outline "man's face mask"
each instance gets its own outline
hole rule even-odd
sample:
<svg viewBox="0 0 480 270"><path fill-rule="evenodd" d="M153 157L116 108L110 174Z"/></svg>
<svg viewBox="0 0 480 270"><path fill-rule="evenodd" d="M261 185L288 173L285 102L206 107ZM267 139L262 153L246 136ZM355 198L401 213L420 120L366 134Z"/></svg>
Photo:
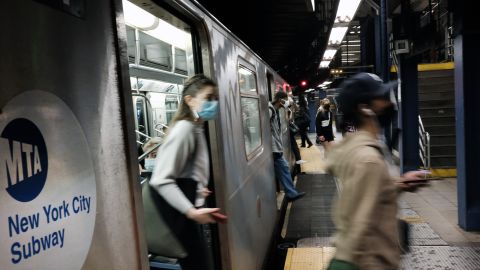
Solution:
<svg viewBox="0 0 480 270"><path fill-rule="evenodd" d="M394 106L392 103L390 106L386 107L383 111L376 115L379 123L382 128L385 128L389 126L392 122L395 112Z"/></svg>

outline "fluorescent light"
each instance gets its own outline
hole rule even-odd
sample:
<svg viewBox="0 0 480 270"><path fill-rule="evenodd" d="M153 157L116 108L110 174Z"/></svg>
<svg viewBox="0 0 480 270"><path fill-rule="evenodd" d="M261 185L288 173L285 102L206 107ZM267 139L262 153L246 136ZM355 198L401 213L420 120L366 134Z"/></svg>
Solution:
<svg viewBox="0 0 480 270"><path fill-rule="evenodd" d="M348 27L333 27L331 31L328 43L328 45L340 45L348 29Z"/></svg>
<svg viewBox="0 0 480 270"><path fill-rule="evenodd" d="M331 61L321 61L320 66L320 68L328 68Z"/></svg>
<svg viewBox="0 0 480 270"><path fill-rule="evenodd" d="M335 19L335 23L339 23L344 22L348 23L353 19L356 12L361 2L361 0L340 0L337 10L337 13Z"/></svg>
<svg viewBox="0 0 480 270"><path fill-rule="evenodd" d="M190 43L190 34L158 18L146 11L132 3L128 1L122 0L123 4L126 24L136 28L147 34L165 42L174 46L181 49L186 50L188 41ZM155 29L146 30L144 29L154 28Z"/></svg>
<svg viewBox="0 0 480 270"><path fill-rule="evenodd" d="M345 35L348 30L348 26L350 22L354 17L357 10L362 0L340 0L338 5L334 23L334 26L331 30L328 42L328 46L338 47L342 42ZM320 64L320 68L324 68L329 66L330 61L326 61L327 57L325 52L323 59ZM342 26L335 26L337 24L342 22ZM355 29L359 27L354 26Z"/></svg>
<svg viewBox="0 0 480 270"><path fill-rule="evenodd" d="M143 29L152 27L155 25L157 18L151 14L134 4L128 1L123 0L123 6L126 25L127 24L137 28Z"/></svg>
<svg viewBox="0 0 480 270"><path fill-rule="evenodd" d="M315 11L315 0L311 0L312 6L312 11Z"/></svg>
<svg viewBox="0 0 480 270"><path fill-rule="evenodd" d="M335 55L337 51L336 49L328 49L324 52L323 59L324 60L332 60Z"/></svg>

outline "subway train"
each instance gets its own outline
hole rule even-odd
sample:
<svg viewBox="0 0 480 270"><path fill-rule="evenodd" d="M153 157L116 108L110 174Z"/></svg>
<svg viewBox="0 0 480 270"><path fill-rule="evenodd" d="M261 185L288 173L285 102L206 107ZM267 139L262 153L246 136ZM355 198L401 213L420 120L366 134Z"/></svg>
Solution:
<svg viewBox="0 0 480 270"><path fill-rule="evenodd" d="M218 82L220 111L218 119L205 124L211 159L211 188L214 192L208 204L220 208L229 218L228 224L211 225L210 248L212 269L265 269L269 250L274 240L280 214L277 204L277 186L274 175L269 122L268 103L277 91L291 92L290 86L254 52L195 1L118 0L106 1L68 0L1 1L0 6L6 12L0 18L4 37L0 42L0 50L4 53L0 66L0 160L0 181L4 187L0 192L0 269L149 269L150 254L147 250L139 174L138 147L150 138L164 136L181 100L182 84L188 77L198 73L206 74ZM285 153L293 169L294 162L290 147L286 112L281 108Z"/></svg>

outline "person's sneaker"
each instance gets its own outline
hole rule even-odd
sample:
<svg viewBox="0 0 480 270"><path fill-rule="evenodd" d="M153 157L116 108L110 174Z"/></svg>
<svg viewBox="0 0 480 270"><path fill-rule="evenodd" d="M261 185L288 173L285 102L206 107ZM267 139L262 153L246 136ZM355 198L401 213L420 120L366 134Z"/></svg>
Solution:
<svg viewBox="0 0 480 270"><path fill-rule="evenodd" d="M309 144L307 148L309 148L313 146L313 144Z"/></svg>
<svg viewBox="0 0 480 270"><path fill-rule="evenodd" d="M297 200L305 196L306 194L306 192L297 192L299 193L295 196L291 198L286 197L288 198L286 199L290 202L296 201Z"/></svg>
<svg viewBox="0 0 480 270"><path fill-rule="evenodd" d="M297 163L298 165L306 163L308 161L303 160L300 160L296 161L296 165Z"/></svg>

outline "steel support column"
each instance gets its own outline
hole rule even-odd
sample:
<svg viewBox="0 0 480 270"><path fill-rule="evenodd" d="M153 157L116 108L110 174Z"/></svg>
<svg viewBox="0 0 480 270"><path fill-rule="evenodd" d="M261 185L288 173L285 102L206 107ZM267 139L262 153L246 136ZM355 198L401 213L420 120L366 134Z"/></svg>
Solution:
<svg viewBox="0 0 480 270"><path fill-rule="evenodd" d="M388 44L387 21L388 13L387 15L388 0L380 0L380 18L379 27L380 33L380 46L379 50L380 56L380 75L385 82L389 81L388 55Z"/></svg>
<svg viewBox="0 0 480 270"><path fill-rule="evenodd" d="M400 109L401 117L400 129L402 130L401 135L401 150L400 148L401 156L401 171L404 172L418 169L420 164L419 155L419 133L418 128L419 124L418 119L418 74L417 67L418 61L414 56L409 58L402 58L400 62L401 78L402 83L401 86L401 111Z"/></svg>
<svg viewBox="0 0 480 270"><path fill-rule="evenodd" d="M480 159L480 146L478 138L480 133L480 119L478 116L478 104L480 100L480 71L477 66L480 61L480 56L478 53L478 44L480 40L480 33L477 26L474 11L473 3L460 1L455 1L455 31L457 35L454 42L455 68L455 93L456 127L457 179L458 205L459 226L466 230L480 230L480 166L477 164Z"/></svg>

